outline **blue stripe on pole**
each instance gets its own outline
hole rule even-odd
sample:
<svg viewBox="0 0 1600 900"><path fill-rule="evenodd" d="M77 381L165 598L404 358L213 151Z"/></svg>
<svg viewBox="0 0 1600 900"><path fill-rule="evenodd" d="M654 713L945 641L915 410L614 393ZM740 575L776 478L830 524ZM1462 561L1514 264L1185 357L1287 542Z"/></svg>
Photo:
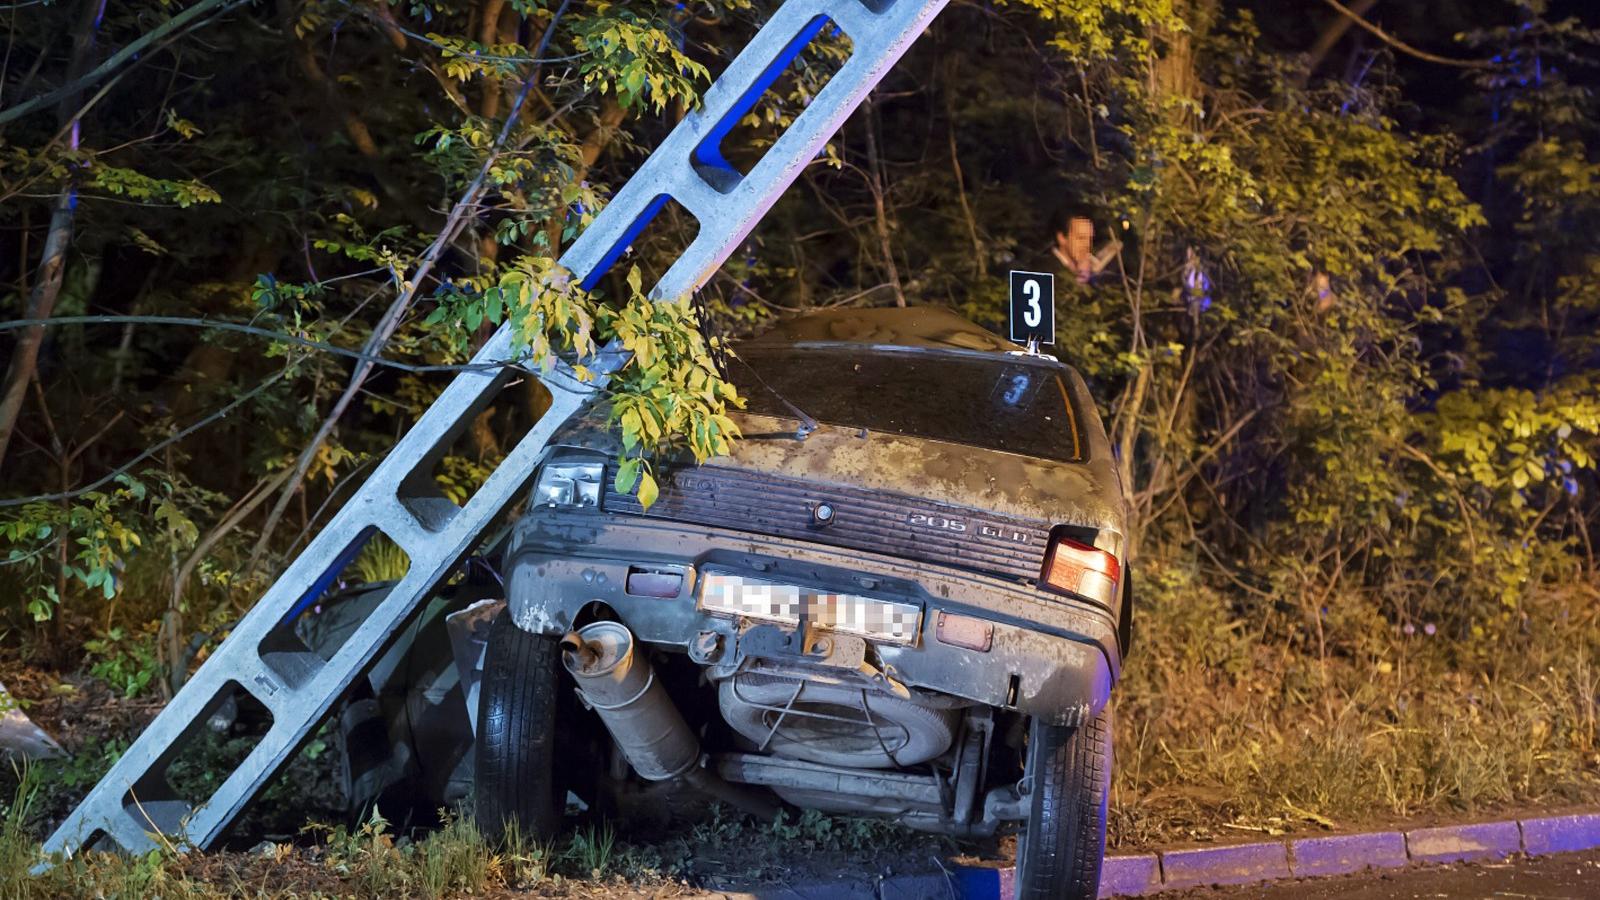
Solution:
<svg viewBox="0 0 1600 900"><path fill-rule="evenodd" d="M723 156L721 146L726 137L751 110L772 85L822 29L832 22L826 15L811 19L768 65L758 77L701 140L693 152L694 161L701 166L740 174Z"/></svg>
<svg viewBox="0 0 1600 900"><path fill-rule="evenodd" d="M618 239L604 254L579 286L585 291L591 291L609 271L614 264L655 217L671 198L668 194L658 194L635 219Z"/></svg>
<svg viewBox="0 0 1600 900"><path fill-rule="evenodd" d="M359 533L356 540L339 556L294 604L280 622L285 624L293 621L322 597L328 588L350 563L357 557L378 529L368 528Z"/></svg>

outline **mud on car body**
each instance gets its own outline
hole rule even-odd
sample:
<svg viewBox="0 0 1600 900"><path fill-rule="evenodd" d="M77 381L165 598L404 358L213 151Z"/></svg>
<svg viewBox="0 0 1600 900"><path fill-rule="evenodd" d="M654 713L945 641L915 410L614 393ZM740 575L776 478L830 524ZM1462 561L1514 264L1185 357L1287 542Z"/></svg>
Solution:
<svg viewBox="0 0 1600 900"><path fill-rule="evenodd" d="M894 818L912 827L968 837L1019 828L1019 896L1094 896L1102 852L1110 749L1108 698L1128 646L1131 585L1124 552L1124 499L1103 427L1078 373L1048 357L1031 355L945 310L915 308L816 313L737 346L730 374L748 403L732 453L701 466L660 466L662 492L650 509L610 488L620 450L598 404L565 426L540 468L530 509L515 527L506 554L508 607L489 634L478 722L478 819L492 833L511 820L539 833L556 831L569 790L586 802L653 781L685 780L731 802L760 811L778 798L797 807Z"/></svg>

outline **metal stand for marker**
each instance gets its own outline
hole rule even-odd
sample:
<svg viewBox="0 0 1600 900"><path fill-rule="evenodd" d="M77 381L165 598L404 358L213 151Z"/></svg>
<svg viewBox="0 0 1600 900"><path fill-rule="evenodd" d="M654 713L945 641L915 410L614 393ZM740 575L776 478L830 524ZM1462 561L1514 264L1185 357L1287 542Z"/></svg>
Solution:
<svg viewBox="0 0 1600 900"><path fill-rule="evenodd" d="M552 434L605 380L582 384L559 362L549 373L532 370L551 390L554 403L471 498L459 506L434 488L432 471L455 439L510 381L525 374L512 365L461 372L326 527L288 567L226 639L43 846L48 854L69 854L86 847L142 853L164 843L204 849L213 845L245 806L287 762L339 698L425 598L434 593L522 492ZM587 288L593 288L670 198L699 220L698 235L650 292L653 299L677 299L701 287L937 14L947 0L787 0L708 90L702 107L682 121L559 261ZM747 175L724 160L721 143L818 31L832 22L854 42L850 58ZM409 572L330 659L313 652L294 635L291 611L322 592L371 537L381 532L409 556ZM200 734L211 712L240 693L260 704L272 718L270 730L207 798L183 798L169 782L167 769ZM496 364L516 357L509 326L502 326L472 360Z"/></svg>

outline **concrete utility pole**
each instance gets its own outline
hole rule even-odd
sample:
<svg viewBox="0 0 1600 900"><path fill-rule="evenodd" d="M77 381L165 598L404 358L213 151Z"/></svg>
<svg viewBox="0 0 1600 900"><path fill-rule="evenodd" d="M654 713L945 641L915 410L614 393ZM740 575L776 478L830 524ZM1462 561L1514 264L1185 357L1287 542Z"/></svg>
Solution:
<svg viewBox="0 0 1600 900"><path fill-rule="evenodd" d="M593 394L621 361L615 348L601 352L600 378L584 384L559 360L547 374L535 363L526 371L506 363L518 354L509 325L502 326L474 357L475 367L457 376L328 525L288 567L221 645L44 845L47 853L71 853L82 847L115 846L136 854L157 847L153 833L182 846L209 847L282 766L381 648L480 542L485 530L522 494L551 434ZM685 117L560 260L584 288L593 288L670 199L699 221L699 233L650 292L655 300L676 300L704 284L944 6L946 0L787 0L707 91L701 108ZM435 490L431 473L454 440L508 383L531 373L545 382L554 398L552 406L465 504L459 506ZM852 53L841 69L747 173L728 165L722 142L812 38L834 25L852 40ZM326 660L299 641L293 629L295 614L322 594L371 537L381 532L409 556L409 571L343 645ZM271 728L209 797L180 797L166 779L167 768L201 732L209 715L231 698L260 705L272 716Z"/></svg>

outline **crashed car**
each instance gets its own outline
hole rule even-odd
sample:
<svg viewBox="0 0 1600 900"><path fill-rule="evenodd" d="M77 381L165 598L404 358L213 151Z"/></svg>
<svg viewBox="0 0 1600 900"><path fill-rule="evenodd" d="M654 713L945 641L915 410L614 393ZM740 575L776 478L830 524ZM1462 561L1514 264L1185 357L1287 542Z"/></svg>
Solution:
<svg viewBox="0 0 1600 900"><path fill-rule="evenodd" d="M728 455L698 466L657 461L661 495L649 508L612 487L620 447L601 399L562 428L537 473L533 501L510 535L504 562L507 606L489 629L476 721L476 816L491 835L514 822L525 834L554 835L573 797L588 805L664 782L690 786L755 812L772 811L775 801L830 813L888 817L916 829L972 838L1018 831L1016 893L1021 897L1094 897L1103 853L1110 763L1110 695L1129 647L1131 612L1123 491L1102 424L1080 375L1054 358L1026 351L944 309L821 311L786 322L760 338L735 344L729 373L748 405L736 418L744 435Z"/></svg>

